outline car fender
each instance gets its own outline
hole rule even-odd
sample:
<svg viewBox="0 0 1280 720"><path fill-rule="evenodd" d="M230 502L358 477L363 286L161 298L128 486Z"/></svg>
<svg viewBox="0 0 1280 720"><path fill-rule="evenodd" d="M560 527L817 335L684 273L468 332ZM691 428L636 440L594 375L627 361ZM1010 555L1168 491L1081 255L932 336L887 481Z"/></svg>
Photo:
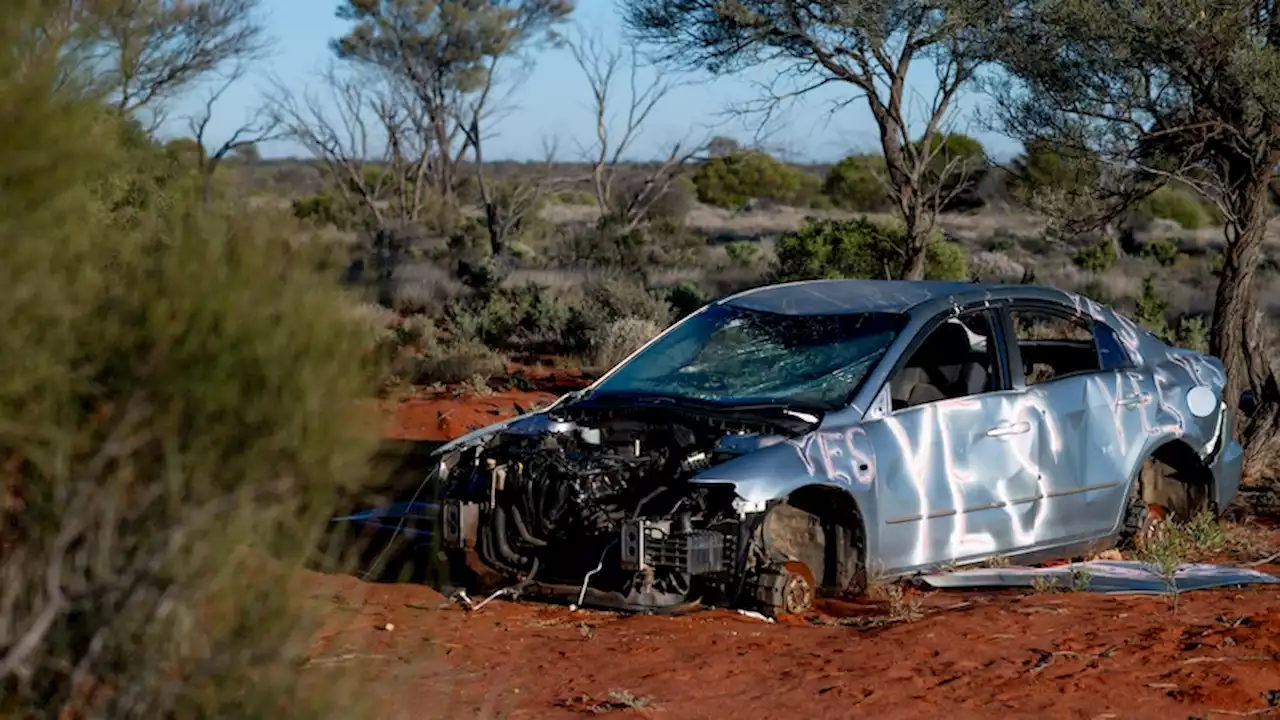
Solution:
<svg viewBox="0 0 1280 720"><path fill-rule="evenodd" d="M690 483L730 485L743 501L743 512L760 512L769 502L783 499L802 488L816 486L838 489L850 495L869 525L873 520L864 513L874 508L874 503L862 501L872 493L876 475L874 450L861 426L855 425L843 429L817 430L795 438L777 438L773 444L750 453L713 466L691 478Z"/></svg>

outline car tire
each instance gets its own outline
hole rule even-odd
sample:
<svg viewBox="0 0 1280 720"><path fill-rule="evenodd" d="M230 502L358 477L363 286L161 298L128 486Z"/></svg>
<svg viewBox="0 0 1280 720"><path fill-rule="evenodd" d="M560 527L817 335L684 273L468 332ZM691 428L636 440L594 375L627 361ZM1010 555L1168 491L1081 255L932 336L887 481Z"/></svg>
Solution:
<svg viewBox="0 0 1280 720"><path fill-rule="evenodd" d="M1120 529L1118 547L1122 550L1135 550L1142 537L1151 530L1155 522L1167 516L1168 510L1160 505L1147 503L1144 498L1147 483L1154 473L1162 473L1162 465L1153 458L1148 458L1144 463L1136 480L1132 483L1124 512L1124 518Z"/></svg>

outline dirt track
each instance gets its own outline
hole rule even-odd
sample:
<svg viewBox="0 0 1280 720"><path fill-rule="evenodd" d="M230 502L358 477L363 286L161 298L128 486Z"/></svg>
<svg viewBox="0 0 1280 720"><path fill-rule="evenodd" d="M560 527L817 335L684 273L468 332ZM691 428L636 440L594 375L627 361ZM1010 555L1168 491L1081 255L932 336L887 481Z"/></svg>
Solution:
<svg viewBox="0 0 1280 720"><path fill-rule="evenodd" d="M327 624L314 640L308 674L321 683L328 667L356 672L386 718L566 717L605 712L671 718L862 717L885 718L1158 718L1280 716L1280 591L1272 587L1187 593L1173 607L1167 599L1074 593L908 591L903 603L824 604L819 612L770 624L721 609L678 617L626 616L533 603L494 602L470 615L425 586L366 583L347 576L314 576L311 598L326 607ZM483 408L454 397L419 397L396 417L396 425L425 431L451 402L462 417L495 419L531 396L485 398ZM921 618L891 620L917 601Z"/></svg>

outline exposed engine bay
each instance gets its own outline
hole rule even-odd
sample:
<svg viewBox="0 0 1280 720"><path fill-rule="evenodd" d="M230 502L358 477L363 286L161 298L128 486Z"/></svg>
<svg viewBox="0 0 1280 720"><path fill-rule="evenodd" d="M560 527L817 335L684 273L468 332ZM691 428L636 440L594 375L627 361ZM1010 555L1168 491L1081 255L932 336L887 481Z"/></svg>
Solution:
<svg viewBox="0 0 1280 720"><path fill-rule="evenodd" d="M454 581L481 591L517 584L524 593L556 596L576 603L636 611L667 611L700 603L790 611L803 610L812 600L815 587L814 572L794 561L799 552L773 547L797 543L771 539L768 525L788 524L812 535L817 519L773 502L766 508L746 507L729 485L689 483L690 477L739 454L732 440L767 436L780 440L811 429L814 423L772 412L756 417L651 406L569 407L557 408L536 430L500 431L471 446L452 451L444 460L444 499L441 509L441 534ZM820 555L811 564L824 565Z"/></svg>

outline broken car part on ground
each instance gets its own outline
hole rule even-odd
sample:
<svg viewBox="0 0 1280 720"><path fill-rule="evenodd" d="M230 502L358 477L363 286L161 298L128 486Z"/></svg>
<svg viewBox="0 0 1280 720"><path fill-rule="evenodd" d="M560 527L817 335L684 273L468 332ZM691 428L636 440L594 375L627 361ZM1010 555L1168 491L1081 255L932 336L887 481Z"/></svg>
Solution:
<svg viewBox="0 0 1280 720"><path fill-rule="evenodd" d="M698 601L783 612L806 610L816 592L857 592L871 575L893 578L1005 556L1026 560L1069 556L1131 540L1154 514L1191 515L1225 506L1239 488L1242 448L1232 440L1232 417L1221 397L1226 378L1219 360L1168 345L1122 316L1083 297L1048 288L954 283L836 280L770 285L720 300L681 320L589 387L565 396L549 408L473 432L439 449L433 477L441 489L439 537L454 580L480 591L518 584L526 593L549 593L573 602L640 611L674 610Z"/></svg>

